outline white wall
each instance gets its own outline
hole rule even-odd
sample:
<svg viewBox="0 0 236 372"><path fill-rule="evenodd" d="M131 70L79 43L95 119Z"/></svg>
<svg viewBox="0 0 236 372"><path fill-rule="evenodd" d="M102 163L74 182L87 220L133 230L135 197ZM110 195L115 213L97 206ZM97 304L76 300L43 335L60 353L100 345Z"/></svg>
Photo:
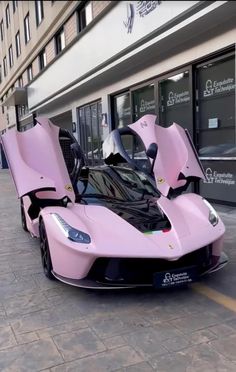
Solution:
<svg viewBox="0 0 236 372"><path fill-rule="evenodd" d="M88 32L83 35L70 49L50 66L34 81L29 85L28 92L28 100L29 108L34 107L44 100L57 92L98 66L132 45L137 41L145 37L162 26L200 2L198 1L162 1L154 10L144 17L140 17L137 13L137 1L126 2L121 0L109 13ZM124 24L127 18L127 6L130 2L134 5L135 12L133 28L131 33L127 33L127 29ZM218 1L219 5L224 2Z"/></svg>
<svg viewBox="0 0 236 372"><path fill-rule="evenodd" d="M236 41L236 27L219 35L215 35L209 39L205 38L205 41L202 41L198 44L192 46L187 49L167 58L123 79L119 79L119 76L114 84L107 84L105 88L101 88L83 96L74 95L72 99L67 103L58 105L57 103L43 107L38 110L40 114L52 117L53 116L66 111L70 108L76 111L76 107L84 105L95 100L102 99L102 111L108 113L109 95L151 78L152 77L163 74L170 70L176 69L180 66L188 63L224 48L235 43Z"/></svg>

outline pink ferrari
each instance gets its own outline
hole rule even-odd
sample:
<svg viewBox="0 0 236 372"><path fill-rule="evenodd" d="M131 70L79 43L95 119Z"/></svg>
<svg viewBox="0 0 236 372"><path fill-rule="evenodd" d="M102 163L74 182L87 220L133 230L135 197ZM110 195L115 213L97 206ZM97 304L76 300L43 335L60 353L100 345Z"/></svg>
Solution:
<svg viewBox="0 0 236 372"><path fill-rule="evenodd" d="M190 284L204 274L218 270L226 264L227 258L222 250L225 227L213 207L201 196L192 192L192 185L204 177L203 170L188 132L175 123L166 129L156 124L154 115L146 115L134 123L124 128L113 130L103 143L103 166L88 167L84 156L78 143L70 133L54 125L46 118L36 118L37 124L32 128L24 132L19 132L14 129L8 130L2 137L2 142L21 205L22 228L39 239L44 273L50 279L56 278L61 281L72 285L93 288L113 288L147 286L158 288L166 288Z"/></svg>

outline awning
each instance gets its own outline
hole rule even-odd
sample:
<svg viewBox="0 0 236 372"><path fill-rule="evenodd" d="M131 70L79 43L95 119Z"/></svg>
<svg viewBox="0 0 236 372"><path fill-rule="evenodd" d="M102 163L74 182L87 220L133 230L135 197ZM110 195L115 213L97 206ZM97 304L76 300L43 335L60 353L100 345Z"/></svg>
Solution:
<svg viewBox="0 0 236 372"><path fill-rule="evenodd" d="M26 105L28 104L27 95L27 89L25 88L15 87L14 89L6 99L2 102L1 103L2 106L11 106L22 105Z"/></svg>

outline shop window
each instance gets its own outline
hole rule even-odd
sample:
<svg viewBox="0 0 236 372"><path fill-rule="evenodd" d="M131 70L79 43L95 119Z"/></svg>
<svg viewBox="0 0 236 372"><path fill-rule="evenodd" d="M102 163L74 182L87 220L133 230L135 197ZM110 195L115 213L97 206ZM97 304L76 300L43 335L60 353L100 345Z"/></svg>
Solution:
<svg viewBox="0 0 236 372"><path fill-rule="evenodd" d="M29 16L29 12L24 19L24 27L25 39L25 43L26 45L29 41L31 36L30 33L30 29Z"/></svg>
<svg viewBox="0 0 236 372"><path fill-rule="evenodd" d="M138 89L132 91L131 93L132 97L133 109L133 119L134 123L136 121L143 116L147 114L155 114L156 110L155 100L154 95L154 84L150 84L147 86L145 86Z"/></svg>
<svg viewBox="0 0 236 372"><path fill-rule="evenodd" d="M233 54L200 64L196 69L197 91L196 111L198 139L198 151L205 171L206 179L200 183L200 194L207 198L230 203L236 203L236 170L235 166L236 156L236 143L235 104L235 55Z"/></svg>
<svg viewBox="0 0 236 372"><path fill-rule="evenodd" d="M59 54L65 47L65 36L64 29L61 29L55 36L56 50L56 54Z"/></svg>
<svg viewBox="0 0 236 372"><path fill-rule="evenodd" d="M44 48L40 53L38 57L39 59L39 67L40 71L46 67L46 52Z"/></svg>
<svg viewBox="0 0 236 372"><path fill-rule="evenodd" d="M159 121L160 125L167 127L171 125L175 122L185 128L187 128L192 137L193 134L192 105L190 85L190 74L189 70L186 70L169 76L164 79L159 81Z"/></svg>
<svg viewBox="0 0 236 372"><path fill-rule="evenodd" d="M12 67L14 62L13 59L13 49L11 44L8 51L9 53L9 63L10 69Z"/></svg>
<svg viewBox="0 0 236 372"><path fill-rule="evenodd" d="M130 94L129 92L126 92L112 97L112 104L113 124L114 128L119 128L124 127L132 123L131 115Z"/></svg>
<svg viewBox="0 0 236 372"><path fill-rule="evenodd" d="M88 2L81 10L81 7L78 11L78 16L79 28L79 32L80 32L91 22L93 17L92 16L92 7L91 2Z"/></svg>
<svg viewBox="0 0 236 372"><path fill-rule="evenodd" d="M87 158L88 164L91 165L100 164L102 161L102 149L101 151L102 143L102 123L101 104L101 100L93 103L79 108L80 138L81 147L85 154Z"/></svg>
<svg viewBox="0 0 236 372"><path fill-rule="evenodd" d="M35 5L36 19L36 23L38 27L42 21L44 17L43 5L43 1L38 0L36 2L35 0Z"/></svg>
<svg viewBox="0 0 236 372"><path fill-rule="evenodd" d="M3 65L4 77L6 77L7 73L7 60L6 55L3 60Z"/></svg>
<svg viewBox="0 0 236 372"><path fill-rule="evenodd" d="M1 41L3 41L4 35L4 27L3 18L0 23L0 31Z"/></svg>
<svg viewBox="0 0 236 372"><path fill-rule="evenodd" d="M10 24L10 11L9 4L8 4L5 10L6 20L6 27L8 28Z"/></svg>
<svg viewBox="0 0 236 372"><path fill-rule="evenodd" d="M16 56L19 57L21 53L20 37L20 32L18 31L15 37L16 51Z"/></svg>
<svg viewBox="0 0 236 372"><path fill-rule="evenodd" d="M198 139L199 155L203 157L236 157L235 126L235 56L230 56L230 57L212 62L207 63L197 68L198 99L197 106L197 113L199 137Z"/></svg>

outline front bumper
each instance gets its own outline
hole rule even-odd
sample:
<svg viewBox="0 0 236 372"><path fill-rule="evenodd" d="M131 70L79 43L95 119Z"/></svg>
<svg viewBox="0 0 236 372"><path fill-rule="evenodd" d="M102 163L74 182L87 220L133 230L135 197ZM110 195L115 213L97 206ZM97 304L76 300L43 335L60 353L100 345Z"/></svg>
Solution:
<svg viewBox="0 0 236 372"><path fill-rule="evenodd" d="M155 287L154 280L154 275L161 273L160 274L178 271L183 271L194 266L197 273L196 277L188 283L184 282L182 285L186 285L198 280L201 276L212 273L221 269L228 263L228 256L223 252L220 257L211 256L211 247L206 247L199 250L201 252L194 252L195 254L187 255L176 261L153 260L148 262L143 258L139 263L142 268L133 266L133 270L130 268L135 259L131 260L123 259L116 259L108 259L105 265L104 259L96 260L87 277L80 279L73 279L64 277L52 271L53 275L60 281L70 285L84 288L99 289L120 289L140 287ZM191 261L196 258L196 253L198 256L198 262ZM150 264L150 269L147 276L148 264ZM125 269L131 270L129 272L124 270ZM155 265L159 263L159 268ZM180 286L178 282L176 286Z"/></svg>

